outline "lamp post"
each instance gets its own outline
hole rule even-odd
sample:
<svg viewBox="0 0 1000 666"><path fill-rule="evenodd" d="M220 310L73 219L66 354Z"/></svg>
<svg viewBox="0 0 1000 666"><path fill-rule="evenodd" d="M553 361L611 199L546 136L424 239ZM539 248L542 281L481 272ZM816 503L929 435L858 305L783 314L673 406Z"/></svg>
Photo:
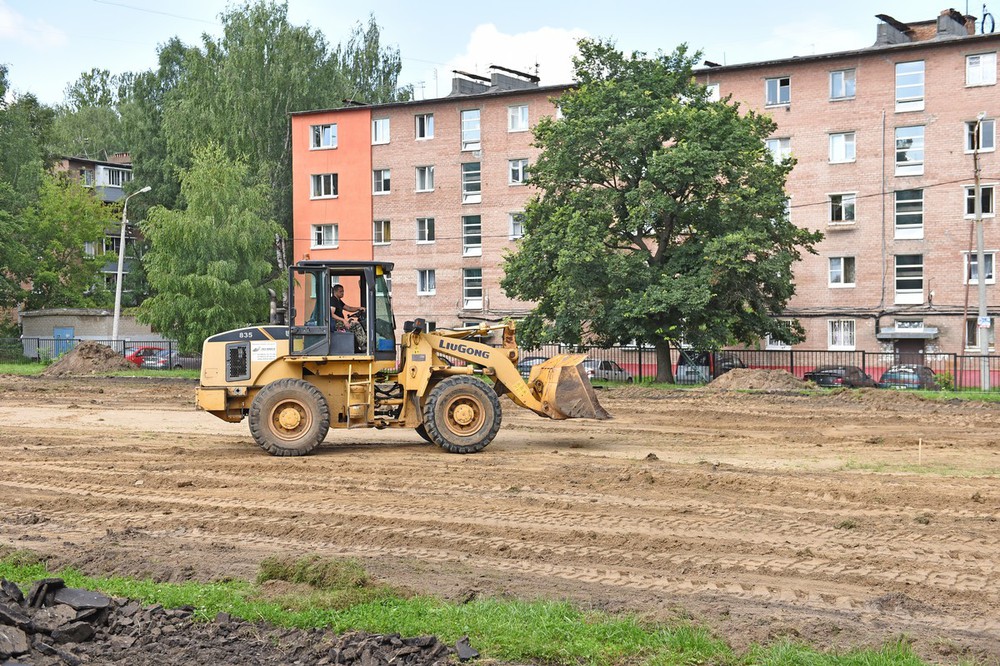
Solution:
<svg viewBox="0 0 1000 666"><path fill-rule="evenodd" d="M980 177L979 154L982 122L986 114L982 112L978 114L974 132L973 156L974 162L974 212L977 249L976 256L977 268L976 272L978 297L978 306L977 327L979 336L981 391L990 391L989 335L990 323L987 307L986 276L984 230L982 214L981 186Z"/></svg>
<svg viewBox="0 0 1000 666"><path fill-rule="evenodd" d="M124 203L121 223L120 240L118 256L117 274L113 321L112 342L118 342L119 324L121 309L121 301L124 265L127 219L127 209L128 201L132 196L151 191L151 186L146 186L126 196Z"/></svg>

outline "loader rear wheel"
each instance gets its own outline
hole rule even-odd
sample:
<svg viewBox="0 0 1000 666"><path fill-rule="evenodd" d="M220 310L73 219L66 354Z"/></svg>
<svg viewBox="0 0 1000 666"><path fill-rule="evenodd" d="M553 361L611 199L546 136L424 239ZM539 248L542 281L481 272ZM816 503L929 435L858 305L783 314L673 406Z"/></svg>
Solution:
<svg viewBox="0 0 1000 666"><path fill-rule="evenodd" d="M429 393L423 409L424 427L431 441L452 453L468 454L481 451L494 439L501 425L502 415L500 403L496 392L482 381L466 376L453 376L439 382Z"/></svg>
<svg viewBox="0 0 1000 666"><path fill-rule="evenodd" d="M277 456L301 456L312 452L325 438L328 432L330 419L329 408L325 397L314 385L299 379L281 379L266 385L253 400L249 414L250 431L258 445L270 454Z"/></svg>

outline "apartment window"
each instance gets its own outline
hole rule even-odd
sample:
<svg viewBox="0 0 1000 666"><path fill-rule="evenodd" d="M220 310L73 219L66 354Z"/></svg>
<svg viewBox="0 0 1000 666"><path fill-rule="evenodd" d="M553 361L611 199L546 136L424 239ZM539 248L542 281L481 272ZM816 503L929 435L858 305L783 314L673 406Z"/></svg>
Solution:
<svg viewBox="0 0 1000 666"><path fill-rule="evenodd" d="M388 245L391 241L391 226L389 220L375 220L373 224L373 244L380 245Z"/></svg>
<svg viewBox="0 0 1000 666"><path fill-rule="evenodd" d="M855 268L855 257L831 257L829 260L829 279L828 286L833 287L854 287L856 283Z"/></svg>
<svg viewBox="0 0 1000 666"><path fill-rule="evenodd" d="M332 198L338 196L338 174L314 174L311 179L311 198L315 199L320 198Z"/></svg>
<svg viewBox="0 0 1000 666"><path fill-rule="evenodd" d="M415 139L422 140L430 139L434 137L434 114L419 114L415 116Z"/></svg>
<svg viewBox="0 0 1000 666"><path fill-rule="evenodd" d="M856 93L856 88L855 69L844 69L830 72L830 98L833 100L854 98Z"/></svg>
<svg viewBox="0 0 1000 666"><path fill-rule="evenodd" d="M914 126L912 127L900 127L895 129L895 144L896 148L895 165L895 176L920 175L924 173L924 126Z"/></svg>
<svg viewBox="0 0 1000 666"><path fill-rule="evenodd" d="M894 215L895 239L918 239L923 238L923 223L924 201L922 189L912 189L910 190L899 190L894 193Z"/></svg>
<svg viewBox="0 0 1000 666"><path fill-rule="evenodd" d="M924 109L924 84L925 78L924 61L914 61L910 62L897 63L895 67L895 87L896 101L895 108L896 112L917 111Z"/></svg>
<svg viewBox="0 0 1000 666"><path fill-rule="evenodd" d="M337 224L322 224L318 225L312 225L312 239L311 248L315 249L328 248L336 248L339 243L339 229Z"/></svg>
<svg viewBox="0 0 1000 666"><path fill-rule="evenodd" d="M767 79L765 87L766 91L766 105L786 105L790 103L790 77L777 78Z"/></svg>
<svg viewBox="0 0 1000 666"><path fill-rule="evenodd" d="M382 118L372 120L372 144L387 144L390 140L390 118Z"/></svg>
<svg viewBox="0 0 1000 666"><path fill-rule="evenodd" d="M434 269L422 269L418 271L418 282L417 291L418 295L432 295L436 293L436 274Z"/></svg>
<svg viewBox="0 0 1000 666"><path fill-rule="evenodd" d="M462 151L477 150L481 148L480 109L461 110L461 147Z"/></svg>
<svg viewBox="0 0 1000 666"><path fill-rule="evenodd" d="M838 194L830 195L830 220L831 224L842 224L853 223L855 219L856 194Z"/></svg>
<svg viewBox="0 0 1000 666"><path fill-rule="evenodd" d="M482 256L481 216L478 215L462 216L463 256Z"/></svg>
<svg viewBox="0 0 1000 666"><path fill-rule="evenodd" d="M311 136L310 149L328 149L337 147L337 124L323 124L321 125L315 125L311 126Z"/></svg>
<svg viewBox="0 0 1000 666"><path fill-rule="evenodd" d="M515 159L513 160L509 160L509 184L514 185L524 184L527 177L527 173L528 159Z"/></svg>
<svg viewBox="0 0 1000 666"><path fill-rule="evenodd" d="M981 121L970 121L965 124L966 129L965 134L965 152L970 153L977 150L980 152L991 152L995 150L995 120L991 119L984 119ZM977 136L977 125L979 129Z"/></svg>
<svg viewBox="0 0 1000 666"><path fill-rule="evenodd" d="M373 171L373 194L387 194L390 192L391 178L391 169L377 169Z"/></svg>
<svg viewBox="0 0 1000 666"><path fill-rule="evenodd" d="M509 238L512 240L516 240L524 236L524 212L517 212L508 214L509 222Z"/></svg>
<svg viewBox="0 0 1000 666"><path fill-rule="evenodd" d="M481 163L478 162L462 163L461 169L462 203L479 203L481 200Z"/></svg>
<svg viewBox="0 0 1000 666"><path fill-rule="evenodd" d="M435 222L434 218L428 217L423 218L417 218L417 243L431 243L435 242Z"/></svg>
<svg viewBox="0 0 1000 666"><path fill-rule="evenodd" d="M508 132L516 132L527 131L529 128L528 107L527 103L522 105L508 106Z"/></svg>
<svg viewBox="0 0 1000 666"><path fill-rule="evenodd" d="M997 62L996 57L996 53L987 53L983 54L971 55L966 57L966 86L975 86L992 85L996 83Z"/></svg>
<svg viewBox="0 0 1000 666"><path fill-rule="evenodd" d="M835 319L833 320L828 320L828 349L833 350L854 350L856 345L855 328L855 321L851 319Z"/></svg>
<svg viewBox="0 0 1000 666"><path fill-rule="evenodd" d="M468 268L463 270L463 309L481 309L483 305L482 268Z"/></svg>
<svg viewBox="0 0 1000 666"><path fill-rule="evenodd" d="M978 324L978 317L971 317L966 319L966 349L978 349L980 345L980 333L985 330L988 342L988 347L991 351L995 349L995 318L989 318L989 328L980 328Z"/></svg>
<svg viewBox="0 0 1000 666"><path fill-rule="evenodd" d="M895 303L900 304L919 304L923 302L923 254L911 254L909 255L895 255Z"/></svg>
<svg viewBox="0 0 1000 666"><path fill-rule="evenodd" d="M978 284L978 257L976 252L963 252L964 274L964 283L969 284ZM986 284L996 284L994 269L995 261L995 252L984 252L985 280Z"/></svg>
<svg viewBox="0 0 1000 666"><path fill-rule="evenodd" d="M421 192L434 191L434 166L420 166L416 167L416 191Z"/></svg>
<svg viewBox="0 0 1000 666"><path fill-rule="evenodd" d="M774 138L766 140L766 147L772 154L775 163L779 163L790 156L790 138Z"/></svg>
<svg viewBox="0 0 1000 666"><path fill-rule="evenodd" d="M131 169L102 166L98 166L96 170L96 180L95 184L98 186L106 186L119 188L123 187L125 183L132 181L133 177Z"/></svg>
<svg viewBox="0 0 1000 666"><path fill-rule="evenodd" d="M994 202L994 185L980 185L981 214L985 217L994 217L995 213ZM973 219L976 213L975 208L976 201L975 192L975 186L965 186L965 217L968 219Z"/></svg>
<svg viewBox="0 0 1000 666"><path fill-rule="evenodd" d="M85 241L84 246L84 252L86 256L91 257L95 257L97 252L96 251L96 241Z"/></svg>
<svg viewBox="0 0 1000 666"><path fill-rule="evenodd" d="M707 98L708 101L713 102L719 101L721 99L720 94L720 83L713 83L706 86ZM558 118L562 116L557 115Z"/></svg>
<svg viewBox="0 0 1000 666"><path fill-rule="evenodd" d="M854 132L847 132L843 133L834 133L829 135L830 147L830 163L854 162L856 158L856 140Z"/></svg>

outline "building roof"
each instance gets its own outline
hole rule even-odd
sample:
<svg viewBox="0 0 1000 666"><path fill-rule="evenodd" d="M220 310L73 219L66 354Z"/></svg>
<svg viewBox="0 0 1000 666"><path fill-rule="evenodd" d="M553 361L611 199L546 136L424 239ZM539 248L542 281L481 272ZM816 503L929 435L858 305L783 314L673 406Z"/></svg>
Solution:
<svg viewBox="0 0 1000 666"><path fill-rule="evenodd" d="M126 162L116 161L97 160L91 158L75 156L62 156L60 159L70 162L84 163L96 165L120 168L126 168L131 169L132 165L131 161Z"/></svg>

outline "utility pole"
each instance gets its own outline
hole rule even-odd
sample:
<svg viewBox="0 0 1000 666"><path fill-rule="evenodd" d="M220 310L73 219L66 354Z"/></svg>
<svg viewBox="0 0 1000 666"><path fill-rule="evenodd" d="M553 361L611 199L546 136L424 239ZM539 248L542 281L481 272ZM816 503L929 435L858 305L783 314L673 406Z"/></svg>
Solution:
<svg viewBox="0 0 1000 666"><path fill-rule="evenodd" d="M148 192L152 189L149 185L142 188L125 197L123 208L120 233L120 238L118 258L116 287L115 296L113 320L112 342L118 342L120 314L121 316L121 302L124 273L124 262L126 238L127 218L127 210L128 200L136 195Z"/></svg>
<svg viewBox="0 0 1000 666"><path fill-rule="evenodd" d="M979 155L982 122L986 114L982 111L977 117L974 134L973 156L974 162L974 209L977 250L977 268L976 272L978 292L978 308L977 327L979 336L981 391L990 391L989 333L991 321L988 315L987 304L985 252L984 229L982 213Z"/></svg>

